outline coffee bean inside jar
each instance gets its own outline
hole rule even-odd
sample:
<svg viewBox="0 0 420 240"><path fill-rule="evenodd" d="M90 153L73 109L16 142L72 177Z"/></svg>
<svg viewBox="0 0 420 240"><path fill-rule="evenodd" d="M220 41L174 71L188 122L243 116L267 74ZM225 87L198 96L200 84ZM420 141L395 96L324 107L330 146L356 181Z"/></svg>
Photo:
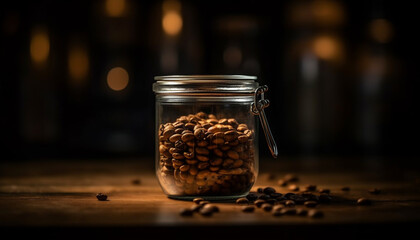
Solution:
<svg viewBox="0 0 420 240"><path fill-rule="evenodd" d="M167 188L171 195L192 196L235 196L247 194L254 182L256 177L254 141L254 130L231 116L219 118L212 114L207 114L203 112L181 116L174 121L160 124L158 129L159 153L159 159L158 174L163 185Z"/></svg>

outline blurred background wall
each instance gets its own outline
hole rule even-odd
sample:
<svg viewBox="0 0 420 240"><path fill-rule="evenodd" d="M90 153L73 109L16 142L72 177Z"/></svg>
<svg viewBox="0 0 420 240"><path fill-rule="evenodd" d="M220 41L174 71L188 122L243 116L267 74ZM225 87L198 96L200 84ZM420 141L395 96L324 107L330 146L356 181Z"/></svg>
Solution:
<svg viewBox="0 0 420 240"><path fill-rule="evenodd" d="M260 83L270 85L268 96L272 103L267 112L281 155L341 156L368 155L416 155L418 150L419 64L418 9L403 1L340 1L336 0L240 1L143 0L45 1L18 1L1 2L0 12L1 126L1 153L11 159L111 157L120 156L154 156L154 95L151 88L154 76L169 74L246 74L258 76ZM269 152L261 135L260 154L268 156Z"/></svg>

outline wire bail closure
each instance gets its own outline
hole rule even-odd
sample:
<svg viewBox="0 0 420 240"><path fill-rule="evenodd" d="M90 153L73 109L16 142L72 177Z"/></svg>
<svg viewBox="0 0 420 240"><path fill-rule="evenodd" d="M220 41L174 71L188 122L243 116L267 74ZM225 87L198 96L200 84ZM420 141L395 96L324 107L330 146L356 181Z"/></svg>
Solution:
<svg viewBox="0 0 420 240"><path fill-rule="evenodd" d="M268 91L268 85L264 85L259 87L255 90L254 98L254 102L251 105L251 111L254 115L258 115L264 132L267 143L271 153L274 158L277 158L278 154L278 150L273 135L271 131L265 114L264 109L265 108L269 106L270 102L269 100L264 98L264 93ZM259 97L260 95L260 99L258 99Z"/></svg>

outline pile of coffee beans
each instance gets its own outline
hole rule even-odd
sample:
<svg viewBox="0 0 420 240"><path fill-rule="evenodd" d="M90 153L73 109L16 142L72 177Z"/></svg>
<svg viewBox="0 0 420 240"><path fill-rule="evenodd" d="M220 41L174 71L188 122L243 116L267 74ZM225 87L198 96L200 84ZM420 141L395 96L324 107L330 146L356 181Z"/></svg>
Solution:
<svg viewBox="0 0 420 240"><path fill-rule="evenodd" d="M249 191L255 181L254 156L254 129L249 129L246 124L240 123L234 118L226 118L218 119L212 114L200 113L177 117L176 122L161 123L158 131L159 145L159 176L161 184L168 194L173 195L239 195Z"/></svg>
<svg viewBox="0 0 420 240"><path fill-rule="evenodd" d="M207 201L203 201L205 200L201 198L196 198L192 200L195 204L189 208L184 208L180 210L180 215L183 216L191 216L195 213L199 213L200 215L208 217L213 215L215 213L220 212L219 207Z"/></svg>

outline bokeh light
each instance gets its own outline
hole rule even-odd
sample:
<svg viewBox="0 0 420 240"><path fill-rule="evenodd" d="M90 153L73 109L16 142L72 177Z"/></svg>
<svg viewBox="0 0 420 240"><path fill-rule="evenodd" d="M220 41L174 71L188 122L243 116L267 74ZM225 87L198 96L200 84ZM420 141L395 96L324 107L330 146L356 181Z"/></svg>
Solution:
<svg viewBox="0 0 420 240"><path fill-rule="evenodd" d="M126 1L124 0L106 0L105 3L105 9L108 16L113 17L119 17L123 16L126 8Z"/></svg>
<svg viewBox="0 0 420 240"><path fill-rule="evenodd" d="M114 67L108 72L107 77L107 84L109 88L115 91L120 91L126 88L129 82L129 75L127 71L123 68L121 67Z"/></svg>
<svg viewBox="0 0 420 240"><path fill-rule="evenodd" d="M31 37L30 44L30 52L31 58L35 64L42 64L46 62L48 58L50 51L50 40L46 30L42 30L41 29L34 31L34 32Z"/></svg>
<svg viewBox="0 0 420 240"><path fill-rule="evenodd" d="M82 47L78 46L74 46L70 48L68 58L68 69L72 84L77 86L81 85L86 78L88 74L89 68L89 58L86 49Z"/></svg>
<svg viewBox="0 0 420 240"><path fill-rule="evenodd" d="M390 41L392 39L394 32L392 24L387 20L385 19L374 19L369 25L369 33L373 40L374 40L380 43L386 43Z"/></svg>
<svg viewBox="0 0 420 240"><path fill-rule="evenodd" d="M173 36L178 35L182 29L183 21L181 16L179 12L175 11L169 11L165 13L162 20L162 26L166 34Z"/></svg>

